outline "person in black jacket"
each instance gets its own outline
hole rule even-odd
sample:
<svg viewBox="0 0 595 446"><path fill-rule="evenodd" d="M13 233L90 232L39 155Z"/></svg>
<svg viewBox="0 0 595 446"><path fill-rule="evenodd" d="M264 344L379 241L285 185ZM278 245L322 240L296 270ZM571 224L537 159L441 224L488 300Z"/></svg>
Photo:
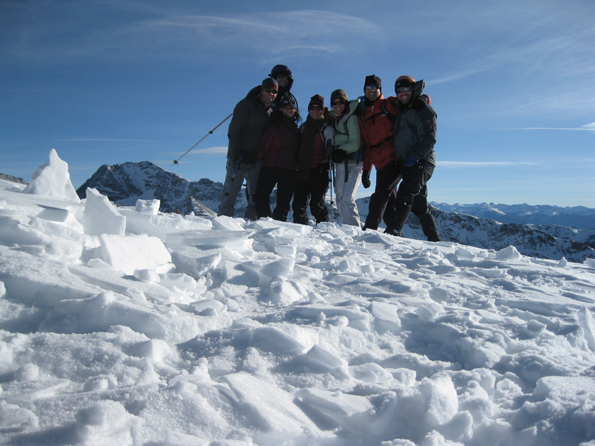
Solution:
<svg viewBox="0 0 595 446"><path fill-rule="evenodd" d="M257 159L256 148L269 121L272 110L271 106L278 93L278 84L275 79L267 78L262 83L260 87L253 88L244 99L239 102L234 109L233 116L229 126L228 135L229 143L227 156L226 175L221 199L218 210L218 215L234 216L236 199L245 178L247 183L246 190L248 203L243 217L253 220L257 219L254 198L258 176L261 164Z"/></svg>
<svg viewBox="0 0 595 446"><path fill-rule="evenodd" d="M433 108L421 98L425 84L423 80L416 82L411 76L400 76L395 83L395 89L397 96L396 104L400 110L396 117L394 127L394 143L395 151L399 164L399 174L403 177L398 189L395 202L396 207L393 221L387 226L386 233L402 237L402 229L410 213L413 212L419 219L423 231L429 241L440 241L436 223L430 212L427 200L428 191L427 184L433 173L436 163L434 147L436 142L437 122L437 115Z"/></svg>
<svg viewBox="0 0 595 446"><path fill-rule="evenodd" d="M257 149L258 157L263 163L258 179L255 198L257 218L272 216L275 220L286 221L290 208L291 200L295 191L297 162L300 148L301 135L297 125L300 119L299 112L296 107L296 102L291 95L287 94L280 100L279 110L272 112L271 121L265 130ZM270 196L275 186L277 186L277 204L272 214L270 207Z"/></svg>
<svg viewBox="0 0 595 446"><path fill-rule="evenodd" d="M296 108L297 106L297 101L291 93L291 89L293 85L294 80L292 71L285 65L278 64L274 66L269 75L269 77L275 79L278 83L279 89L278 94L276 98L273 103L273 109L275 110L279 109L280 102L282 98L288 95L296 102Z"/></svg>

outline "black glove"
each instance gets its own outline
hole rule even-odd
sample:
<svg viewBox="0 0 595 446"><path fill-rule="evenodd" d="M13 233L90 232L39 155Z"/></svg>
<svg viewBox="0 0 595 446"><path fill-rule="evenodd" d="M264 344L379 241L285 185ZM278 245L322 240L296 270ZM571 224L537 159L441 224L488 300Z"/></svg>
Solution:
<svg viewBox="0 0 595 446"><path fill-rule="evenodd" d="M332 152L331 159L334 163L338 164L344 161L345 157L347 156L347 152L343 150L337 149Z"/></svg>
<svg viewBox="0 0 595 446"><path fill-rule="evenodd" d="M425 107L430 104L431 100L429 96L425 94L422 94L417 98L413 100L411 108L416 109L416 110L421 109Z"/></svg>
<svg viewBox="0 0 595 446"><path fill-rule="evenodd" d="M369 170L365 170L367 171L363 171L362 176L362 184L366 189L370 187L371 186L370 175L371 171Z"/></svg>

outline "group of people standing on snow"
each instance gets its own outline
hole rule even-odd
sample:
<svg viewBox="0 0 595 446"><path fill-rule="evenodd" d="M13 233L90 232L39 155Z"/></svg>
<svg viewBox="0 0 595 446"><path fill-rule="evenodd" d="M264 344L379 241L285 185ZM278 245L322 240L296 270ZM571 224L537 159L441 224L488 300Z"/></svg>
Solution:
<svg viewBox="0 0 595 446"><path fill-rule="evenodd" d="M247 201L245 217L254 220L267 216L285 222L292 207L294 223L309 224L308 208L317 223L331 221L325 197L332 179L335 191L337 207L342 223L362 227L355 199L356 190L361 182L366 189L371 186L370 175L372 166L376 166L376 185L369 204L369 212L362 229L377 229L382 219L386 224L386 233L399 236L411 211L419 218L423 232L429 241L440 241L436 224L427 203L427 185L436 165L434 146L436 142L437 116L427 95L423 94L425 83L408 76L400 76L395 83L395 95L384 99L380 77L374 75L366 76L364 84L364 96L350 101L344 90L338 89L332 92L330 100L331 110L324 105L324 97L318 94L310 98L307 117L302 124L296 99L291 93L293 78L291 70L286 65L276 65L267 78L236 105L228 132L229 142L226 177L218 215L233 216L235 201L245 178ZM277 185L277 205L271 213L269 197Z"/></svg>

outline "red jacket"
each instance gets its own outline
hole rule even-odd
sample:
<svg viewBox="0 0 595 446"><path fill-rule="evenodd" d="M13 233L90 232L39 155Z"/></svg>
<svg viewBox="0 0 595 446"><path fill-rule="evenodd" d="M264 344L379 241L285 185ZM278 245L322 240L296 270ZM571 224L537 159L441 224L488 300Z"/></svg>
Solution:
<svg viewBox="0 0 595 446"><path fill-rule="evenodd" d="M394 103L395 97L390 97L385 100L382 94L371 106L366 103L365 111L360 117L359 122L361 133L365 148L364 155L364 170L371 170L373 164L377 170L382 170L389 162L397 160L393 143L394 127L394 118L400 110ZM386 115L382 107L383 100L385 103L386 109L392 117Z"/></svg>

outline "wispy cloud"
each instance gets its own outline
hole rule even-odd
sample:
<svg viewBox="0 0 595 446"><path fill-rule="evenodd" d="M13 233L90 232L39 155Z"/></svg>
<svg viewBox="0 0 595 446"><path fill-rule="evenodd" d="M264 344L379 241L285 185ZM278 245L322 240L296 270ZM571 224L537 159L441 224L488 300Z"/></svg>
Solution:
<svg viewBox="0 0 595 446"><path fill-rule="evenodd" d="M547 98L537 101L522 105L514 107L516 109L517 109L529 106L546 102L569 96L578 94L587 91L595 89L595 85L591 87L572 92Z"/></svg>
<svg viewBox="0 0 595 446"><path fill-rule="evenodd" d="M223 146L216 146L214 147L207 148L201 149L193 149L193 151L188 153L190 154L188 155L194 155L215 154L227 154L227 152L228 148ZM182 153L184 152L180 152L180 154Z"/></svg>
<svg viewBox="0 0 595 446"><path fill-rule="evenodd" d="M440 167L453 168L480 168L503 167L507 167L519 165L535 165L535 163L525 162L472 162L450 161L439 161L438 164Z"/></svg>
<svg viewBox="0 0 595 446"><path fill-rule="evenodd" d="M207 15L180 13L172 7L133 10L136 3L126 3L121 6L107 2L102 11L102 15L107 14L106 9L118 16L118 20L106 21L80 20L80 17L93 17L93 2L86 9L81 3L71 10L56 6L52 13L60 15L61 21L21 21L13 26L11 45L4 48L0 54L24 60L50 62L85 59L89 60L100 57L116 60L169 58L182 56L186 60L198 60L214 53L219 57L240 53L252 54L265 52L269 54L291 51L306 56L331 53L352 54L354 49L376 41L384 35L374 22L352 15L320 10L306 10L279 12L233 13L222 15Z"/></svg>
<svg viewBox="0 0 595 446"><path fill-rule="evenodd" d="M573 131L586 131L595 132L595 123L590 123L592 124L588 124L578 127L540 127L514 128L508 130L540 130Z"/></svg>

